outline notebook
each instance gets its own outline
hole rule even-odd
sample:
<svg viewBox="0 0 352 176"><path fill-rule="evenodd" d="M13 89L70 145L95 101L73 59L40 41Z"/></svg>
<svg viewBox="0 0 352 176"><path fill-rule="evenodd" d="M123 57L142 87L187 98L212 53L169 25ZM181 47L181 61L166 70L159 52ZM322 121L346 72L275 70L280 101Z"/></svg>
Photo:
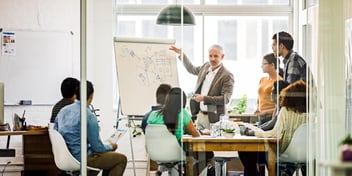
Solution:
<svg viewBox="0 0 352 176"><path fill-rule="evenodd" d="M105 141L113 143L117 143L117 141L128 131L124 129L118 129Z"/></svg>

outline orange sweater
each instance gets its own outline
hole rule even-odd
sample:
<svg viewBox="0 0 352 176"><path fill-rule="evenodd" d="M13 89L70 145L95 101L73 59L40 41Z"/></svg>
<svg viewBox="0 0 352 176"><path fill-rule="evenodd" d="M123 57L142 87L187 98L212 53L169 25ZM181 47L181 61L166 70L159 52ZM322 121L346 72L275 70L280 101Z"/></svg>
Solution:
<svg viewBox="0 0 352 176"><path fill-rule="evenodd" d="M271 100L271 93L273 85L275 81L276 80L269 80L268 77L262 77L259 84L258 93L258 98L257 100L258 108L261 112L263 110L271 109L275 108L275 102L274 104Z"/></svg>

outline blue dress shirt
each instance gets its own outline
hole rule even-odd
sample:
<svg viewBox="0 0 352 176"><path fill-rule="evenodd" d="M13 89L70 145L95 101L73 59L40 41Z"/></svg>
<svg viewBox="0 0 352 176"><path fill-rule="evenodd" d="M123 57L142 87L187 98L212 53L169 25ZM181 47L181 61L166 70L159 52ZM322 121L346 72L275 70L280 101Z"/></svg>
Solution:
<svg viewBox="0 0 352 176"><path fill-rule="evenodd" d="M81 104L79 100L76 100L72 105L68 105L61 109L57 116L55 120L54 129L60 132L60 133L64 138L69 150L74 157L79 161L81 161L81 119L80 106ZM99 128L97 119L95 115L91 111L87 106L87 156L91 155L94 151L100 153L110 151L112 150L112 146L107 144L103 144L99 134Z"/></svg>

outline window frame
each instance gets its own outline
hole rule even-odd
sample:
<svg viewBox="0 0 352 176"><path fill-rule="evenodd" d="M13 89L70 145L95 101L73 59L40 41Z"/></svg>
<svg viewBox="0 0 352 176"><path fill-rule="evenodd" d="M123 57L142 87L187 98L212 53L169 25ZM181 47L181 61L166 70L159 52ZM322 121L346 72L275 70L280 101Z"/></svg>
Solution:
<svg viewBox="0 0 352 176"><path fill-rule="evenodd" d="M295 5L292 0L289 0L289 5L209 5L205 4L205 0L200 0L200 4L185 4L193 13L196 16L200 17L204 21L205 16L235 16L239 17L244 16L282 16L288 18L288 32L295 36L296 32L293 27L297 20L296 13L297 11L293 10ZM139 16L144 15L153 16L153 15L157 16L160 11L168 5L159 5L127 4L115 4L115 8L113 10L114 15L113 17L115 26L117 26L118 18L119 15L128 15L132 16L134 15ZM205 50L206 52L208 46L204 46L204 42L203 40L201 56L202 60L200 61L194 61L197 63L199 62L204 63L207 56L204 56ZM204 36L205 27L203 22L200 27ZM116 36L118 32L116 27L114 27L114 36ZM294 47L297 48L298 44ZM235 100L235 97L231 98ZM117 82L115 85L117 86Z"/></svg>

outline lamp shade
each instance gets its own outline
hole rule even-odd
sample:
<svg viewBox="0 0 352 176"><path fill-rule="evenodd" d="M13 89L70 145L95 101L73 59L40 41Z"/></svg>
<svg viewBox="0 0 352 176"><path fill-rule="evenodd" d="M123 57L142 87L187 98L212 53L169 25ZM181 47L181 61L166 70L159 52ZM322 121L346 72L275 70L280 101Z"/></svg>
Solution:
<svg viewBox="0 0 352 176"><path fill-rule="evenodd" d="M162 9L157 18L157 22L155 23L162 25L195 25L195 22L194 17L192 13L189 9L184 6L183 7L179 5L171 5ZM183 19L181 18L181 14L183 10Z"/></svg>

